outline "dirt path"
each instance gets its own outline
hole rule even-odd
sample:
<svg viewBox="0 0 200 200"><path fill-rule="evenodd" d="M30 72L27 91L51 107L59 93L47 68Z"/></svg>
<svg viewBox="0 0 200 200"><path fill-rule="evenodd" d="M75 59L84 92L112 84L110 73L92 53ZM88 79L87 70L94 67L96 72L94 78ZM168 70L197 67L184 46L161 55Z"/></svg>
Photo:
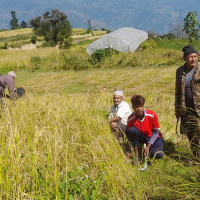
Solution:
<svg viewBox="0 0 200 200"><path fill-rule="evenodd" d="M21 46L21 48L11 48L11 47L7 49L10 50L22 50L20 49L25 50L30 50L34 49L39 46L41 46L43 42L36 42L36 44L32 44L32 43Z"/></svg>

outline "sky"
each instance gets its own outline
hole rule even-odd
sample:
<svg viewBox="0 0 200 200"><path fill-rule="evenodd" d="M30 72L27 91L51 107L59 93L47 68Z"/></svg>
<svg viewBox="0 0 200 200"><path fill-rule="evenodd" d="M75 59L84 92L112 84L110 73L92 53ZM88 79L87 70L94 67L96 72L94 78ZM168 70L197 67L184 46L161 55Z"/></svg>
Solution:
<svg viewBox="0 0 200 200"><path fill-rule="evenodd" d="M98 29L105 28L113 30L123 27L132 27L147 31L151 30L160 34L168 33L173 25L180 23L183 24L184 18L189 11L200 11L200 5L199 0L159 0L95 0L41 0L1 0L0 5L0 29L3 28L9 29L10 28L9 24L11 19L11 14L9 13L13 10L16 11L16 16L21 24L22 20L28 22L35 17L40 16L45 12L54 9L58 9L66 14L71 22L73 28L87 28L88 26L87 20L90 19L93 27ZM198 12L198 20L200 14Z"/></svg>

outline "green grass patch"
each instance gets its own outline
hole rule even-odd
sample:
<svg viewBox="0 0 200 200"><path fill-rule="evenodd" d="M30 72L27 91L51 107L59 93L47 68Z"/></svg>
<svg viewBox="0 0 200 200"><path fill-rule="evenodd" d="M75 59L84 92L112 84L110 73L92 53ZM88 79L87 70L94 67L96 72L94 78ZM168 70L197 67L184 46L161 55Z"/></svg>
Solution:
<svg viewBox="0 0 200 200"><path fill-rule="evenodd" d="M78 42L74 44L72 44L72 47L78 48L80 48L78 47L83 48L95 41L95 39L91 40L87 40L89 39Z"/></svg>
<svg viewBox="0 0 200 200"><path fill-rule="evenodd" d="M189 44L188 39L184 38L180 39L174 39L170 40L165 38L165 39L156 38L154 39L150 39L149 42L151 43L153 42L156 48L159 47L161 48L165 48L177 50L181 51L184 46ZM199 44L200 46L200 41L195 41L194 45L193 43L194 48L198 51L200 51L200 49Z"/></svg>

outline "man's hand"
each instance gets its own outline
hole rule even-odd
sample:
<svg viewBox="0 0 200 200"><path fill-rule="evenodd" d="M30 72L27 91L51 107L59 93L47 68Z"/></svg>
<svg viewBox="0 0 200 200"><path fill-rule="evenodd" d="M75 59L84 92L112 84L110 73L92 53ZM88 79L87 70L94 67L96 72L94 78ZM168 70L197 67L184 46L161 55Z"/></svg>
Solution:
<svg viewBox="0 0 200 200"><path fill-rule="evenodd" d="M148 156L150 150L151 144L148 144L146 148L144 148L144 153L143 151L144 156Z"/></svg>
<svg viewBox="0 0 200 200"><path fill-rule="evenodd" d="M109 120L109 123L116 122L118 122L122 119L118 116L116 116L112 118Z"/></svg>

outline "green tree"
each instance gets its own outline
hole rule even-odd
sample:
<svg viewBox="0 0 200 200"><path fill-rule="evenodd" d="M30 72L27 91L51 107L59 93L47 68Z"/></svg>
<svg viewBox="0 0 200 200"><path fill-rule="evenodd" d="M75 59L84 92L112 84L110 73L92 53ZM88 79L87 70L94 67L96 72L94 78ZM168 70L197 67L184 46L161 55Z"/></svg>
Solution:
<svg viewBox="0 0 200 200"><path fill-rule="evenodd" d="M27 28L28 27L27 23L23 20L20 25L20 28Z"/></svg>
<svg viewBox="0 0 200 200"><path fill-rule="evenodd" d="M71 35L72 31L72 27L70 22L68 19L67 15L66 15L58 10L52 10L51 13L47 11L47 12L44 13L43 16L39 16L34 19L30 20L30 23L34 30L35 34L40 35L45 37L46 42L48 42L50 46L54 46L59 43L60 47L63 45L67 38L68 39Z"/></svg>
<svg viewBox="0 0 200 200"><path fill-rule="evenodd" d="M19 28L18 19L17 20L15 11L11 11L12 20L11 18L10 22L10 26L11 30L15 30Z"/></svg>
<svg viewBox="0 0 200 200"><path fill-rule="evenodd" d="M199 39L199 36L200 26L197 19L197 12L195 11L191 12L190 11L184 19L184 29L183 29L187 35L189 40L189 43L192 44L194 43L194 41Z"/></svg>

